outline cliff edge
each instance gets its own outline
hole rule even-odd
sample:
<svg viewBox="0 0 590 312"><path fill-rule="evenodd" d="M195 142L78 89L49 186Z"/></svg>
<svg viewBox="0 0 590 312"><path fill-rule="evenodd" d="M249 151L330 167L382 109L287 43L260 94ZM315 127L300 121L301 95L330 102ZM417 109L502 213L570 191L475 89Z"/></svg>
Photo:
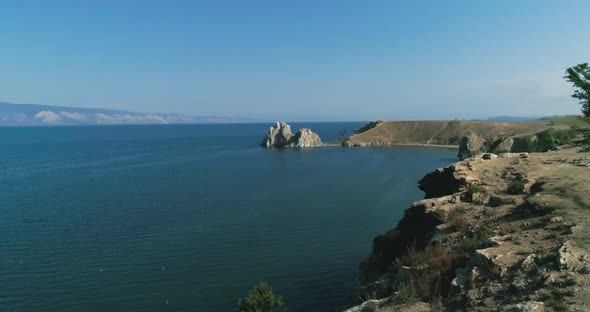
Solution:
<svg viewBox="0 0 590 312"><path fill-rule="evenodd" d="M580 152L579 146L562 146L561 150L544 153L523 153L485 154L469 158L428 174L419 182L419 186L425 193L425 199L416 202L407 210L395 228L375 238L370 256L361 264L360 291L365 301L346 311L590 311L590 208L590 154Z"/></svg>

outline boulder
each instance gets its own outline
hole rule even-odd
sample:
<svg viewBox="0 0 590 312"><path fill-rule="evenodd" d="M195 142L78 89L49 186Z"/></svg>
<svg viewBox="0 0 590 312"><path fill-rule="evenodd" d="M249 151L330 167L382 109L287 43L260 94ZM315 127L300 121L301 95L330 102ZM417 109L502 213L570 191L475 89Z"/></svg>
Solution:
<svg viewBox="0 0 590 312"><path fill-rule="evenodd" d="M559 264L562 270L573 272L580 270L585 270L588 268L589 258L584 252L577 247L573 245L571 241L566 241L563 245L558 251L558 257Z"/></svg>
<svg viewBox="0 0 590 312"><path fill-rule="evenodd" d="M516 312L540 312L545 311L543 302L529 301L528 302L517 304L514 310Z"/></svg>
<svg viewBox="0 0 590 312"><path fill-rule="evenodd" d="M314 147L322 145L322 141L318 135L307 128L302 128L296 133L292 139L292 143L291 143L293 147Z"/></svg>
<svg viewBox="0 0 590 312"><path fill-rule="evenodd" d="M487 143L485 139L478 135L470 131L462 139L459 147L458 158L462 160L487 152Z"/></svg>
<svg viewBox="0 0 590 312"><path fill-rule="evenodd" d="M425 198L431 198L440 197L453 194L461 191L466 188L471 184L479 182L477 178L471 175L472 170L470 169L468 164L460 163L455 164L444 168L440 168L432 172L425 175L422 179L418 181L419 188L425 193Z"/></svg>
<svg viewBox="0 0 590 312"><path fill-rule="evenodd" d="M482 159L487 160L492 160L498 157L496 154L492 153L485 153L482 155Z"/></svg>
<svg viewBox="0 0 590 312"><path fill-rule="evenodd" d="M270 127L268 134L266 135L261 144L261 146L268 147L266 148L273 147L284 147L290 144L293 136L290 126L284 122L276 122L276 125Z"/></svg>
<svg viewBox="0 0 590 312"><path fill-rule="evenodd" d="M493 152L497 154L501 153L512 152L512 147L513 149L514 142L513 138L509 137L508 138L504 138L500 140L498 144L493 148Z"/></svg>

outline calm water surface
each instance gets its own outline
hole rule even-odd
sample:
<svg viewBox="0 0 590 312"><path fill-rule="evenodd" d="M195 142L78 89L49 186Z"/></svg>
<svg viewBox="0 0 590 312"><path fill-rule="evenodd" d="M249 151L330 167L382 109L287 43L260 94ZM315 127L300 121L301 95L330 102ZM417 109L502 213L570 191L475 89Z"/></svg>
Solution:
<svg viewBox="0 0 590 312"><path fill-rule="evenodd" d="M237 311L236 302L259 280L268 280L277 292L283 295L290 311L331 311L355 292L358 263L369 254L372 237L394 226L409 203L423 197L415 182L427 172L455 161L455 150L408 147L382 148L351 148L329 147L314 149L267 150L257 146L270 124L243 124L239 125L198 125L0 128L0 297L0 311ZM335 140L341 128L358 128L362 123L317 123L293 126L309 126L325 140Z"/></svg>

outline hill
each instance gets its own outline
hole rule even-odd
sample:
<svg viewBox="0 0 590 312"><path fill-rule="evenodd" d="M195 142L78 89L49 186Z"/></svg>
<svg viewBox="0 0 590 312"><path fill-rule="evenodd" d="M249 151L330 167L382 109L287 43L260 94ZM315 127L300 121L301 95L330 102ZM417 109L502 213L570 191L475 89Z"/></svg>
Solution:
<svg viewBox="0 0 590 312"><path fill-rule="evenodd" d="M363 146L409 144L442 145L458 145L463 137L470 131L478 134L487 140L494 140L503 137L516 136L536 133L552 127L568 127L567 125L548 121L506 122L474 121L467 121L455 120L451 121L382 121L369 124L345 140L345 146Z"/></svg>
<svg viewBox="0 0 590 312"><path fill-rule="evenodd" d="M223 117L209 116L190 116L170 114L157 114L141 113L118 110L57 106L30 104L17 104L0 102L0 126L15 126L24 125L28 126L43 125L102 125L125 124L179 124L202 123L218 123L247 122L250 120Z"/></svg>

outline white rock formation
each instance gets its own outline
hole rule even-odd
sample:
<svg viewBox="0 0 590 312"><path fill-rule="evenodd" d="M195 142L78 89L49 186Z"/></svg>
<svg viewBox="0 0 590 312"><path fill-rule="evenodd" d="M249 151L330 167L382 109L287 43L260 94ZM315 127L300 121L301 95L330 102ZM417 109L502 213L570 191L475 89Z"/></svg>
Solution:
<svg viewBox="0 0 590 312"><path fill-rule="evenodd" d="M320 137L309 129L305 128L300 129L295 135L292 134L290 125L289 125L284 122L278 122L270 128L268 133L260 145L268 148L273 147L295 147L300 148L321 146L322 144Z"/></svg>

